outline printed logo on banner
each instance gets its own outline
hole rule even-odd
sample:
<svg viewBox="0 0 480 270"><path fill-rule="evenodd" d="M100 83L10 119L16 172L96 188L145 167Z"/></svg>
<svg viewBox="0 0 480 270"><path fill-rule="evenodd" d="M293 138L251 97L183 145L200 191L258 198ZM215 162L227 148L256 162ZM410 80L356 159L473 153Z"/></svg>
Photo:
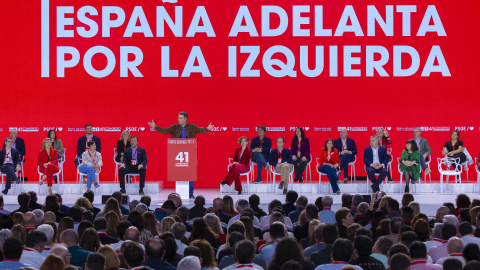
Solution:
<svg viewBox="0 0 480 270"><path fill-rule="evenodd" d="M455 128L453 129L460 131L473 131L474 129L474 127L472 126L455 126Z"/></svg>
<svg viewBox="0 0 480 270"><path fill-rule="evenodd" d="M449 131L452 129L448 126L449 127L445 126L435 127L426 127L422 126L421 128L420 126L421 131Z"/></svg>
<svg viewBox="0 0 480 270"><path fill-rule="evenodd" d="M330 127L314 127L314 131L332 131L332 128Z"/></svg>
<svg viewBox="0 0 480 270"><path fill-rule="evenodd" d="M247 127L232 127L232 131L248 132L249 132L250 129Z"/></svg>
<svg viewBox="0 0 480 270"><path fill-rule="evenodd" d="M67 131L70 132L81 132L83 131L84 133L85 129L86 128L72 128L68 127Z"/></svg>
<svg viewBox="0 0 480 270"><path fill-rule="evenodd" d="M39 132L40 128L38 127L9 127L9 130L15 129L15 130L23 132Z"/></svg>
<svg viewBox="0 0 480 270"><path fill-rule="evenodd" d="M215 127L210 130L211 131L226 131L227 129L227 127Z"/></svg>
<svg viewBox="0 0 480 270"><path fill-rule="evenodd" d="M121 127L92 127L93 131L98 132L119 132L121 131Z"/></svg>
<svg viewBox="0 0 480 270"><path fill-rule="evenodd" d="M132 131L135 132L140 131L144 131L145 129L145 127L126 127L126 130L132 132Z"/></svg>
<svg viewBox="0 0 480 270"><path fill-rule="evenodd" d="M413 132L413 129L416 127L397 127L396 130L399 131L408 131Z"/></svg>
<svg viewBox="0 0 480 270"><path fill-rule="evenodd" d="M61 131L64 129L61 127L43 127L43 131L47 131L52 130L57 131Z"/></svg>
<svg viewBox="0 0 480 270"><path fill-rule="evenodd" d="M379 129L380 128L382 128L388 131L392 130L391 129L391 127L381 126L374 126L376 127L372 127L372 131L375 131Z"/></svg>
<svg viewBox="0 0 480 270"><path fill-rule="evenodd" d="M308 131L309 129L309 127L301 127L304 131ZM295 131L297 127L290 127L290 131Z"/></svg>
<svg viewBox="0 0 480 270"><path fill-rule="evenodd" d="M348 127L342 126L344 127L338 127L338 131L342 131L340 130L345 129L348 131L368 131L368 128L366 127Z"/></svg>

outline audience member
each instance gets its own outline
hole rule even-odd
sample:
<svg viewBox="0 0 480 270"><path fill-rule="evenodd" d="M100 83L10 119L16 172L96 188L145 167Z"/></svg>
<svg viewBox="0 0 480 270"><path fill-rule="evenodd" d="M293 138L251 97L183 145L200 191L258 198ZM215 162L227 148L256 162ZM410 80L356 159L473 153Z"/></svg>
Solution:
<svg viewBox="0 0 480 270"><path fill-rule="evenodd" d="M428 252L432 259L434 263L438 263L437 262L440 258L448 256L447 241L452 237L456 236L456 230L454 225L447 223L443 225L441 233L442 239L442 244L437 246L431 247L428 251Z"/></svg>
<svg viewBox="0 0 480 270"><path fill-rule="evenodd" d="M350 264L359 266L365 270L382 270L386 269L383 263L371 256L373 246L373 242L370 238L366 236L360 235L355 238L354 243L354 259L350 260Z"/></svg>
<svg viewBox="0 0 480 270"><path fill-rule="evenodd" d="M76 266L77 267L84 267L87 257L91 252L82 249L79 245L79 238L77 232L76 232L72 229L67 229L60 234L60 243L61 243L65 244L69 251L71 255L70 261L72 265Z"/></svg>
<svg viewBox="0 0 480 270"><path fill-rule="evenodd" d="M411 270L441 270L443 267L437 264L432 264L427 262L428 257L427 250L425 244L419 241L414 241L411 245L409 250L410 254L411 266Z"/></svg>
<svg viewBox="0 0 480 270"><path fill-rule="evenodd" d="M391 260L391 264L390 269L393 270L409 270L411 265L409 257L407 255L399 253L392 256Z"/></svg>
<svg viewBox="0 0 480 270"><path fill-rule="evenodd" d="M144 266L147 266L153 269L158 269L173 270L177 269L174 266L163 260L165 253L165 243L163 240L156 238L152 238L147 241L145 245L145 250L147 258L143 263Z"/></svg>
<svg viewBox="0 0 480 270"><path fill-rule="evenodd" d="M65 261L57 255L52 254L48 256L47 256L41 265L38 269L41 270L64 270L66 265Z"/></svg>
<svg viewBox="0 0 480 270"><path fill-rule="evenodd" d="M22 267L26 267L30 265L26 265L19 261L22 255L23 251L23 245L21 241L15 238L9 238L4 241L3 248L2 247L4 259L0 264L0 269L18 269Z"/></svg>
<svg viewBox="0 0 480 270"><path fill-rule="evenodd" d="M90 253L87 257L85 265L85 270L104 270L105 268L105 264L106 260L104 256L103 255L99 253L93 252L94 253Z"/></svg>
<svg viewBox="0 0 480 270"><path fill-rule="evenodd" d="M310 259L316 266L320 265L329 264L333 261L331 256L334 242L339 238L339 235L337 226L333 224L325 224L322 229L322 238L325 245L325 248L312 253ZM347 260L346 261L350 261L350 258ZM353 247L352 252L353 254Z"/></svg>
<svg viewBox="0 0 480 270"><path fill-rule="evenodd" d="M345 239L337 239L333 244L332 248L331 257L331 263L326 264L322 264L315 268L317 270L340 270L343 266L348 265L351 258L354 252L354 248L352 244L349 240ZM361 266L351 265L358 270L362 270Z"/></svg>
<svg viewBox="0 0 480 270"><path fill-rule="evenodd" d="M462 256L463 245L462 240L456 237L450 237L447 243L447 248L448 256L443 257L438 259L436 263L442 266L445 261L446 260L451 258L456 259L462 262L462 267L465 266L465 261Z"/></svg>

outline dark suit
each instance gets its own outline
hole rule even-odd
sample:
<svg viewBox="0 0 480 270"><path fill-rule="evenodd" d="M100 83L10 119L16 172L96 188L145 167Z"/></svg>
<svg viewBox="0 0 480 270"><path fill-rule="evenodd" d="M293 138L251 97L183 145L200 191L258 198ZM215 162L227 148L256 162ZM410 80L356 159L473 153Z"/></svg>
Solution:
<svg viewBox="0 0 480 270"><path fill-rule="evenodd" d="M81 159L81 155L85 152L86 148L89 148L85 145L87 145L87 138L86 136L82 136L78 139L77 144L77 156L75 159L75 166L78 167L79 163L79 159ZM96 137L97 136L92 135L92 141L95 142L96 146L96 151L101 152L101 143L100 138Z"/></svg>
<svg viewBox="0 0 480 270"><path fill-rule="evenodd" d="M21 207L11 213L11 216L17 212L20 212L25 214L25 213L33 211L31 208L27 207Z"/></svg>
<svg viewBox="0 0 480 270"><path fill-rule="evenodd" d="M354 140L350 138L347 137L346 141L346 145L347 151L349 151L353 153L351 154L347 153L343 154L340 155L341 164L340 165L340 169L343 170L344 174L344 178L348 178L348 163L354 161L357 154L357 148ZM341 138L339 138L334 141L334 148L337 149L339 154L343 151L343 147Z"/></svg>
<svg viewBox="0 0 480 270"><path fill-rule="evenodd" d="M99 239L102 244L102 245L106 245L115 243L119 242L119 240L115 238L111 237L110 236L99 233L98 235Z"/></svg>
<svg viewBox="0 0 480 270"><path fill-rule="evenodd" d="M7 228L5 229L10 229L13 225L12 219L10 215L12 213L6 210L0 210L0 228L2 229Z"/></svg>
<svg viewBox="0 0 480 270"><path fill-rule="evenodd" d="M136 159L136 165L132 165L132 155L136 152L131 150L133 149L131 148L126 149L125 152L123 161L124 167L119 168L119 180L121 189L125 189L125 174L136 173L140 174L140 190L143 190L145 183L146 170L147 160L147 155L145 149L141 147L137 146L136 149L137 158ZM144 166L140 169L138 169L138 165L142 164Z"/></svg>
<svg viewBox="0 0 480 270"><path fill-rule="evenodd" d="M143 264L143 266L147 266L155 270L176 270L176 268L172 265L169 263L159 259L146 259Z"/></svg>
<svg viewBox="0 0 480 270"><path fill-rule="evenodd" d="M14 146L15 144L14 150L15 148L18 152L20 156L20 162L22 162L24 157L26 153L24 140L21 138L16 137ZM4 141L3 150L6 147ZM12 147L13 149L13 146Z"/></svg>
<svg viewBox="0 0 480 270"><path fill-rule="evenodd" d="M120 159L122 155L120 154L124 153L125 150L131 147L130 141L127 141L127 142L126 146L123 141L124 140L118 140L117 143L116 152L117 150L117 156L115 157L115 161L117 162L121 162Z"/></svg>
<svg viewBox="0 0 480 270"><path fill-rule="evenodd" d="M0 151L0 171L5 174L6 174L6 181L5 190L6 190L10 189L12 180L16 182L18 182L19 181L17 176L15 172L17 165L20 165L21 159L21 157L16 149L12 148L11 149L10 156L11 154L12 163L4 163L6 155L7 152L5 148L1 150Z"/></svg>
<svg viewBox="0 0 480 270"><path fill-rule="evenodd" d="M304 238L308 238L309 237L308 233L309 227L309 222L307 222L303 225L298 225L294 227L293 232L295 238L300 242L300 240Z"/></svg>
<svg viewBox="0 0 480 270"><path fill-rule="evenodd" d="M290 212L292 212L296 210L296 207L294 203L289 202L282 204L282 208L284 209L286 217L287 216L288 216Z"/></svg>
<svg viewBox="0 0 480 270"><path fill-rule="evenodd" d="M386 148L382 146L378 146L378 157L380 164L383 164L383 168L375 169L371 166L373 162L373 150L371 146L365 148L363 160L366 167L366 171L368 177L372 183L372 188L374 192L380 190L379 186L386 176L388 172L387 165L388 167L389 158ZM380 173L379 177L375 180L375 173Z"/></svg>
<svg viewBox="0 0 480 270"><path fill-rule="evenodd" d="M203 217L205 215L206 209L202 206L195 206L190 209L189 220L200 217Z"/></svg>
<svg viewBox="0 0 480 270"><path fill-rule="evenodd" d="M332 245L328 245L323 249L312 253L310 259L315 265L316 266L326 264L330 264L331 262L331 258L333 245L331 244Z"/></svg>
<svg viewBox="0 0 480 270"><path fill-rule="evenodd" d="M221 210L219 210L217 209L219 216L220 221L226 224L228 224L229 220L233 217L225 213Z"/></svg>

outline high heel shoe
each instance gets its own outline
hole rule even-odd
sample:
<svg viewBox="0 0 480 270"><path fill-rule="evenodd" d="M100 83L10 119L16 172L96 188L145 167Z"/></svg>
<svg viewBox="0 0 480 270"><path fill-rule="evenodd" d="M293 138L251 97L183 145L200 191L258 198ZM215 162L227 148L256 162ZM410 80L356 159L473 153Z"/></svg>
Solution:
<svg viewBox="0 0 480 270"><path fill-rule="evenodd" d="M43 185L45 180L47 176L45 174L41 179L39 183L39 185Z"/></svg>
<svg viewBox="0 0 480 270"><path fill-rule="evenodd" d="M406 184L404 193L409 193L409 185L407 185Z"/></svg>

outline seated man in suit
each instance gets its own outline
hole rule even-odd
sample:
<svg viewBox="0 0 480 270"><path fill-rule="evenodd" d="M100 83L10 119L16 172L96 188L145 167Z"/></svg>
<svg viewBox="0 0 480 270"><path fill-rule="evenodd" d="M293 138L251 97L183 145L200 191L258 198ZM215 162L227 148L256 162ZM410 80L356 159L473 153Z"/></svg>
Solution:
<svg viewBox="0 0 480 270"><path fill-rule="evenodd" d="M265 137L266 127L262 125L257 127L258 136L252 139L250 146L251 151L252 149L252 161L257 164L257 177L254 181L254 183L262 183L262 169L264 166L268 172L268 159L272 143L270 138Z"/></svg>
<svg viewBox="0 0 480 270"><path fill-rule="evenodd" d="M378 145L378 138L375 136L371 136L370 141L370 146L366 148L365 147L363 160L365 164L368 177L372 183L371 187L373 192L380 191L379 185L385 178L388 172L387 166L389 159L386 148ZM375 176L376 172L380 174L376 180Z"/></svg>
<svg viewBox="0 0 480 270"><path fill-rule="evenodd" d="M8 137L5 141L5 147L0 152L0 169L1 173L6 174L6 182L5 189L1 192L6 195L11 186L12 180L19 184L19 179L15 173L21 170L20 162L21 162L20 156L18 151L12 147L13 141L12 137Z"/></svg>
<svg viewBox="0 0 480 270"><path fill-rule="evenodd" d="M144 148L138 146L138 137L134 135L131 139L131 147L125 150L123 162L119 169L119 180L121 189L120 192L122 193L126 193L125 186L125 175L127 174L136 173L140 174L140 184L139 195L145 195L143 190L145 183L146 169L147 161L147 157L146 152Z"/></svg>
<svg viewBox="0 0 480 270"><path fill-rule="evenodd" d="M86 136L82 136L78 139L77 144L77 156L74 161L76 167L80 166L79 165L79 159L81 159L84 152L89 150L88 142L92 142L91 141L95 142L96 147L96 151L101 152L101 142L99 138L93 135L93 129L91 124L86 124L85 126Z"/></svg>
<svg viewBox="0 0 480 270"><path fill-rule="evenodd" d="M275 172L281 174L281 181L277 189L283 189L283 194L285 195L287 194L289 174L293 171L292 156L290 150L283 147L284 145L284 138L280 136L277 139L277 148L271 151L269 158L269 164L274 167Z"/></svg>
<svg viewBox="0 0 480 270"><path fill-rule="evenodd" d="M17 130L15 129L10 129L10 138L12 138L12 144L11 148L16 149L19 154L20 162L24 162L24 158L25 154L26 153L24 140L21 138L17 137ZM6 148L6 142L5 140L3 148Z"/></svg>
<svg viewBox="0 0 480 270"><path fill-rule="evenodd" d="M334 141L334 148L337 149L339 154L341 163L339 168L343 171L344 177L344 183L347 183L349 175L348 172L348 167L349 169L348 163L354 161L357 154L357 148L354 140L347 137L348 133L347 129L342 129L340 133L340 138Z"/></svg>

